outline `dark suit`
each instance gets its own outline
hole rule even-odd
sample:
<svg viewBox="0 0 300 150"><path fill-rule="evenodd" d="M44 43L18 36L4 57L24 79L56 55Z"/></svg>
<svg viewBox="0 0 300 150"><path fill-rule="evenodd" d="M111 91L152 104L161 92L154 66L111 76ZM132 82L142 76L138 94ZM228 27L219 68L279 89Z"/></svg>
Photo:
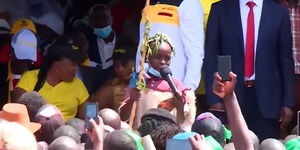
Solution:
<svg viewBox="0 0 300 150"><path fill-rule="evenodd" d="M232 71L237 74L237 83L235 91L248 125L249 125L249 121L247 117L259 114L263 119L277 121L280 115L280 110L282 106L294 107L294 67L292 53L292 41L290 23L288 10L284 8L274 0L264 0L262 10L256 49L255 68L255 86L249 90L244 84L244 43L240 11L239 0L223 0L214 4L213 4L208 21L205 46L205 57L204 64L205 68L207 101L209 105L213 104L221 101L212 92L213 73L217 71L217 55L231 55L232 63ZM249 105L249 101L255 102ZM251 92L249 97L249 91Z"/></svg>

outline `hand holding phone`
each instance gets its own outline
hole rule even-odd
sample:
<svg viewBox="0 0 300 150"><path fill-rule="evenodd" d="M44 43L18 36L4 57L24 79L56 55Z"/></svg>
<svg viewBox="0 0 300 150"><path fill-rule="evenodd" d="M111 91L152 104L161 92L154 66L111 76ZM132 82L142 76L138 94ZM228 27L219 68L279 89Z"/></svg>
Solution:
<svg viewBox="0 0 300 150"><path fill-rule="evenodd" d="M225 55L221 56L218 56L218 73L222 79L222 81L231 81L231 79L229 75L229 74L231 71L231 56L229 55Z"/></svg>
<svg viewBox="0 0 300 150"><path fill-rule="evenodd" d="M89 122L91 120L89 119L93 119L97 124L99 122L98 117L98 103L96 102L87 102L85 105L85 125L87 129L91 130L92 128L92 127Z"/></svg>

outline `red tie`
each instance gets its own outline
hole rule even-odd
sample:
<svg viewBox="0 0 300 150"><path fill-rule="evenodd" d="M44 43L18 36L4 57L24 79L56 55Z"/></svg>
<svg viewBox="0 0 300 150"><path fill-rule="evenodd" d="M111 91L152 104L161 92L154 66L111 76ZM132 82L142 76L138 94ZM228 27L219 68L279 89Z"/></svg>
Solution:
<svg viewBox="0 0 300 150"><path fill-rule="evenodd" d="M253 2L247 2L248 7L250 8L248 16L247 25L246 42L246 46L245 63L245 76L249 78L254 74L254 35L255 31L254 22L254 17L253 8L255 5L255 3Z"/></svg>

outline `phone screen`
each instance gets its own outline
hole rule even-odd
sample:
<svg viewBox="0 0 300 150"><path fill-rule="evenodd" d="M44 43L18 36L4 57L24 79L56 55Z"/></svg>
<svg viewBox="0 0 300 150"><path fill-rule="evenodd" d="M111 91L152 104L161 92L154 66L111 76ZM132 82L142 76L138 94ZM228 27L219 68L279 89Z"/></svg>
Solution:
<svg viewBox="0 0 300 150"><path fill-rule="evenodd" d="M231 79L229 75L229 74L231 70L231 56L229 55L225 55L221 56L218 56L218 73L222 79L222 81L231 81Z"/></svg>
<svg viewBox="0 0 300 150"><path fill-rule="evenodd" d="M86 127L87 129L91 129L91 124L90 126L89 120L92 119L96 122L98 122L98 103L88 102L87 104L86 102L85 109L85 115Z"/></svg>
<svg viewBox="0 0 300 150"><path fill-rule="evenodd" d="M91 119L97 116L97 106L95 105L87 105L87 116L90 120Z"/></svg>

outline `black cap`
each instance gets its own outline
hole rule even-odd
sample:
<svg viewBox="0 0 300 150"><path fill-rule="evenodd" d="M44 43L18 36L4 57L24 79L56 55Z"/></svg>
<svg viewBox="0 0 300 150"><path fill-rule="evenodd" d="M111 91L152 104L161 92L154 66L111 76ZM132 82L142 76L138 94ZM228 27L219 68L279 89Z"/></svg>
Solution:
<svg viewBox="0 0 300 150"><path fill-rule="evenodd" d="M47 54L49 56L60 56L65 57L71 60L72 61L76 62L80 64L86 59L86 55L84 55L77 45L76 45L72 43L68 43L64 42L66 43L55 43L51 46L49 48Z"/></svg>

